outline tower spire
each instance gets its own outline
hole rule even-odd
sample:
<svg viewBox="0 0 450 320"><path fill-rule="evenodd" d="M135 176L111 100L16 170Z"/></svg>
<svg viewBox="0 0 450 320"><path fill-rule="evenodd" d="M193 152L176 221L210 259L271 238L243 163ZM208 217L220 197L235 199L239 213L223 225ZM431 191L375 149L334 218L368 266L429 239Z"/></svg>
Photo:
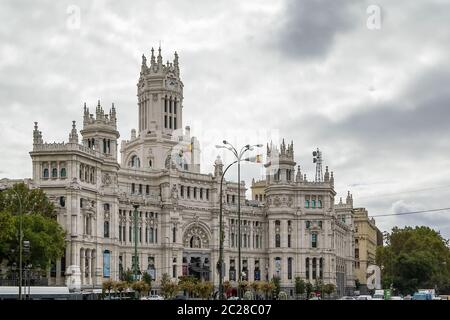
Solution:
<svg viewBox="0 0 450 320"><path fill-rule="evenodd" d="M72 129L70 134L69 135L69 143L74 143L78 144L78 135L76 127L76 121L72 121Z"/></svg>
<svg viewBox="0 0 450 320"><path fill-rule="evenodd" d="M152 67L156 64L155 59L154 53L154 49L152 46L151 53L151 67Z"/></svg>

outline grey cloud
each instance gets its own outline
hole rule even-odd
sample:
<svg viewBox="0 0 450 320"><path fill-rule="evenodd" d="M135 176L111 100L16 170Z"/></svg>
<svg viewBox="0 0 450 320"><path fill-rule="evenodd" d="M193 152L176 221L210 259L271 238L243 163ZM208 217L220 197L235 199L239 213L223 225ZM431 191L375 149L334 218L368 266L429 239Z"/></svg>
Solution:
<svg viewBox="0 0 450 320"><path fill-rule="evenodd" d="M356 3L352 0L336 0L332 1L318 0L305 0L301 1L289 0L283 13L282 21L277 34L275 35L279 42L279 48L285 56L296 58L319 58L324 56L332 48L336 35L348 31L357 21L353 16L350 7Z"/></svg>

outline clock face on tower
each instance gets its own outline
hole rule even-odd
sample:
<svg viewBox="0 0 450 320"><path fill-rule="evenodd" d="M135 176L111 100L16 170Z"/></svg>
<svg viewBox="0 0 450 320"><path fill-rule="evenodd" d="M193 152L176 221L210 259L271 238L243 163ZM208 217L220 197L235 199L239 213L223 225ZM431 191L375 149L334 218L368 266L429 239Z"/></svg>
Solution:
<svg viewBox="0 0 450 320"><path fill-rule="evenodd" d="M175 89L177 85L177 82L175 78L167 78L166 83L166 87L169 89Z"/></svg>

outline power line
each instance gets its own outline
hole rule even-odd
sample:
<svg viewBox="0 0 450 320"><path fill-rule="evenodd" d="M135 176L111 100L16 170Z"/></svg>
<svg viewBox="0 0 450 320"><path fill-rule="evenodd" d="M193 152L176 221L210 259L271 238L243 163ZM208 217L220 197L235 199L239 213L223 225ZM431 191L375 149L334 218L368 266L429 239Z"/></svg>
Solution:
<svg viewBox="0 0 450 320"><path fill-rule="evenodd" d="M360 199L366 199L383 197L392 196L400 194L405 194L418 192L427 191L433 190L440 189L450 188L450 185L445 185L436 187L431 187L420 189L412 190L396 192L392 193L382 194L377 194L377 195L357 197L358 201Z"/></svg>
<svg viewBox="0 0 450 320"><path fill-rule="evenodd" d="M392 216L405 215L421 213L425 213L436 212L441 211L450 210L450 206L449 208L445 208L433 209L417 211L408 212L404 212L389 214L371 215L369 216L372 217L381 217Z"/></svg>

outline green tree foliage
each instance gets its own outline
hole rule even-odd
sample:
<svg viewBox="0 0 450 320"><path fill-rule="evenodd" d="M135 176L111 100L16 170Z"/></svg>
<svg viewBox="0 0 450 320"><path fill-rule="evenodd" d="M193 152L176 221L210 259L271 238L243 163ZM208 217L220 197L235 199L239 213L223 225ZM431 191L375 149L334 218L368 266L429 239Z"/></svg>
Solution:
<svg viewBox="0 0 450 320"><path fill-rule="evenodd" d="M296 277L295 280L295 291L297 295L303 295L305 292L306 288L306 284L304 280L300 277Z"/></svg>
<svg viewBox="0 0 450 320"><path fill-rule="evenodd" d="M0 211L5 211L15 215L19 214L20 205L24 214L38 214L50 218L56 218L56 213L54 205L46 196L42 189L34 189L30 190L24 183L20 183L13 186L13 188L4 190L5 191L0 192Z"/></svg>
<svg viewBox="0 0 450 320"><path fill-rule="evenodd" d="M164 298L166 299L170 299L174 298L176 294L179 290L179 288L177 284L171 281L169 276L166 272L162 277L161 282L161 292Z"/></svg>
<svg viewBox="0 0 450 320"><path fill-rule="evenodd" d="M305 286L306 293L307 299L309 299L314 288L312 284L309 282L307 282Z"/></svg>
<svg viewBox="0 0 450 320"><path fill-rule="evenodd" d="M31 250L28 254L24 252L23 258L24 263L30 263L35 266L39 265L44 270L48 268L51 261L56 261L63 255L65 247L65 234L62 228L55 219L56 215L54 205L47 198L42 190L38 189L29 190L23 183L15 185L13 188L0 191L0 262L6 259L9 265L14 263L19 264L19 229L21 216L20 209L22 209L23 237L23 241L29 241Z"/></svg>
<svg viewBox="0 0 450 320"><path fill-rule="evenodd" d="M376 263L382 267L383 288L389 288L392 286L402 294L409 294L413 293L420 288L433 288L437 287L441 293L448 293L450 289L450 257L449 242L441 236L438 232L425 226L417 227L393 228L391 233L386 235L386 246L377 248Z"/></svg>
<svg viewBox="0 0 450 320"><path fill-rule="evenodd" d="M271 281L272 281L273 285L273 295L274 297L278 297L281 288L280 285L280 278L278 277L273 277Z"/></svg>

